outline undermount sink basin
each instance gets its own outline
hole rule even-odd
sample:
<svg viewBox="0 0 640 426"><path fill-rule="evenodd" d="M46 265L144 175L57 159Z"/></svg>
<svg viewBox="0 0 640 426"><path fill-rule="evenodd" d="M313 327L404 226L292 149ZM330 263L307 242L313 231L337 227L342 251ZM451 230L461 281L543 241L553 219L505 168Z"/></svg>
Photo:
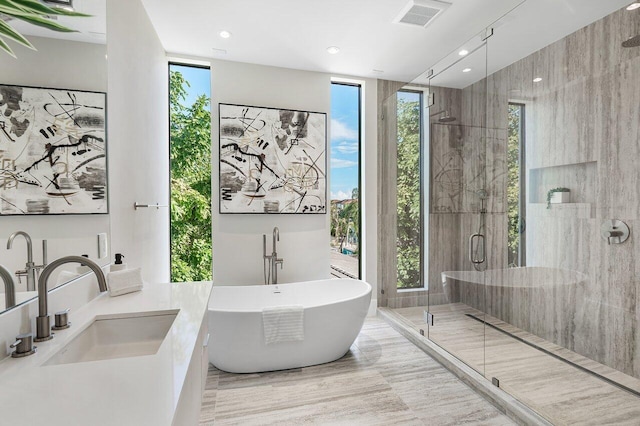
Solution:
<svg viewBox="0 0 640 426"><path fill-rule="evenodd" d="M156 353L171 327L179 311L177 310L159 312L130 314L126 316L110 317L98 317L83 331L47 361L44 365L55 365L149 355Z"/></svg>

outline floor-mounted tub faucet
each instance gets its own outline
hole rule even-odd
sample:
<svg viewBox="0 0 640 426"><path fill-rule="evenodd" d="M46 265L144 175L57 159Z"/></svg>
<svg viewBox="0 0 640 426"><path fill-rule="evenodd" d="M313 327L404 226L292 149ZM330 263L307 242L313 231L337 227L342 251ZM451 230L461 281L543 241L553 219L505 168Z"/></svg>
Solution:
<svg viewBox="0 0 640 426"><path fill-rule="evenodd" d="M52 272L58 267L64 264L71 263L80 263L90 268L95 273L97 280L100 292L107 292L107 285L105 276L99 265L85 257L77 256L65 256L54 261L45 267L40 276L38 282L38 293L39 313L36 319L36 342L48 340L52 338L50 322L50 318L48 314L48 302L47 281Z"/></svg>
<svg viewBox="0 0 640 426"><path fill-rule="evenodd" d="M271 255L267 255L266 242L266 234L263 234L263 264L265 285L273 284L277 284L277 269L278 263L283 269L283 258L278 258L277 251L277 243L279 240L279 227L274 227L273 232L272 251Z"/></svg>
<svg viewBox="0 0 640 426"><path fill-rule="evenodd" d="M43 265L36 265L33 261L33 257L32 240L28 233L21 231L17 231L11 234L7 242L7 249L11 249L15 238L18 236L23 236L27 244L27 261L25 267L25 269L16 271L15 275L19 278L26 275L27 281L27 291L36 291L37 272L39 269L43 269L46 265L47 261L46 259L47 255L47 244L46 240L43 240Z"/></svg>

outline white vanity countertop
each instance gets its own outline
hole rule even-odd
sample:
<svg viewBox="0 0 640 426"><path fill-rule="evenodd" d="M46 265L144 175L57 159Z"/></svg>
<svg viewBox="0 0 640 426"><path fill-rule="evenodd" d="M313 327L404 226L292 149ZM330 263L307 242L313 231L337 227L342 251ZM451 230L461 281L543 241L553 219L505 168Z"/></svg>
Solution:
<svg viewBox="0 0 640 426"><path fill-rule="evenodd" d="M35 343L38 352L31 356L16 359L9 357L0 362L0 402L1 424L55 425L171 425L202 322L207 310L212 282L147 284L142 291L112 298L105 292L80 309L69 313L70 329L58 331L51 341ZM88 326L97 316L159 311L179 309L178 315L156 354L151 355L86 362L43 366L46 361ZM54 314L50 312L52 325Z"/></svg>

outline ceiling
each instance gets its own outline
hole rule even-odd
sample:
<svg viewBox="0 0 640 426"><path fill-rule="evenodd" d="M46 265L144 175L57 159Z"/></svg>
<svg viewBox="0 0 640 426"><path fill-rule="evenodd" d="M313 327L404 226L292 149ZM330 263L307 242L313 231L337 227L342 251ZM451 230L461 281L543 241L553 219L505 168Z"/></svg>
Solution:
<svg viewBox="0 0 640 426"><path fill-rule="evenodd" d="M435 71L430 83L442 87L463 88L517 61L599 19L630 4L631 0L581 0L577 1L569 0L528 0L492 25L495 31L487 44L482 43L481 37L476 36L455 49L448 55L429 67ZM417 84L429 84L429 78L426 69L411 82ZM620 44L631 35L620 32L618 35ZM462 58L458 53L462 46L471 53ZM640 11L627 12L640 15ZM472 71L463 72L464 68Z"/></svg>
<svg viewBox="0 0 640 426"><path fill-rule="evenodd" d="M92 15L88 17L76 18L78 17L57 16L53 17L57 23L76 30L76 32L66 33L53 31L17 20L12 20L9 24L24 35L91 43L106 44L106 0L74 0L73 4L76 11Z"/></svg>
<svg viewBox="0 0 640 426"><path fill-rule="evenodd" d="M172 54L181 54L340 74L409 81L426 68L430 58L440 58L521 2L521 0L451 0L452 5L425 28L392 22L407 4L408 0L245 0L183 0L176 2L161 0L142 0L165 49ZM326 49L330 46L338 46L341 50L337 55L329 55ZM232 38L222 39L218 33L223 30L231 32ZM212 49L226 49L226 54L218 53Z"/></svg>
<svg viewBox="0 0 640 426"><path fill-rule="evenodd" d="M407 4L409 0L232 0L185 0L171 2L164 0L141 0L166 50L172 54L206 57L298 69L410 82L434 64L520 4L519 8L496 25L496 48L492 53L492 63L507 65L628 4L631 0L523 0L449 0L453 4L425 28L392 22ZM330 46L339 46L341 51L332 56L325 50ZM232 37L224 39L219 36L221 30L231 31Z"/></svg>
<svg viewBox="0 0 640 426"><path fill-rule="evenodd" d="M471 46L470 51L479 44L477 35L490 25L495 29L490 46L489 73L502 68L583 27L629 4L630 0L450 0L451 6L424 28L393 22L407 5L409 0L185 0L178 1L156 0L141 0L166 50L173 56L196 56L353 76L369 77L426 84L425 72L432 67L444 69L459 59L457 52L462 45ZM96 43L106 43L106 0L74 0L75 9L95 16L90 18L73 18L59 17L57 21L80 31L76 33L58 33L12 20L12 25L25 34ZM451 87L463 87L483 77L485 52L478 52L451 67L458 67L446 83ZM327 53L328 46L340 46L340 53L333 55ZM218 35L224 29L233 35L225 40ZM461 69L469 67L474 70L462 76Z"/></svg>

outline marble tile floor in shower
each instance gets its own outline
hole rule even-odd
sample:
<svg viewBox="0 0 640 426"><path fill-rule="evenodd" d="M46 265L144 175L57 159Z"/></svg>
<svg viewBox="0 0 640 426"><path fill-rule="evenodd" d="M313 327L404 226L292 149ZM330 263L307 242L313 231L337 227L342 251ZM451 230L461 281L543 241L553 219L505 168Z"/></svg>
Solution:
<svg viewBox="0 0 640 426"><path fill-rule="evenodd" d="M640 398L515 339L468 316L472 314L498 327L599 374L619 382L636 391L640 391L640 381L510 325L461 303L432 306L428 310L435 315L434 326L428 328L423 319L424 307L404 308L392 310L414 324L417 329L424 329L431 340L488 378L497 377L500 381L500 387L526 404L555 424L562 425L640 425Z"/></svg>
<svg viewBox="0 0 640 426"><path fill-rule="evenodd" d="M367 318L361 333L349 352L341 359L332 363L298 369L254 374L228 374L210 366L200 419L200 425L460 425L514 425L512 421L438 363L395 331L380 318Z"/></svg>

